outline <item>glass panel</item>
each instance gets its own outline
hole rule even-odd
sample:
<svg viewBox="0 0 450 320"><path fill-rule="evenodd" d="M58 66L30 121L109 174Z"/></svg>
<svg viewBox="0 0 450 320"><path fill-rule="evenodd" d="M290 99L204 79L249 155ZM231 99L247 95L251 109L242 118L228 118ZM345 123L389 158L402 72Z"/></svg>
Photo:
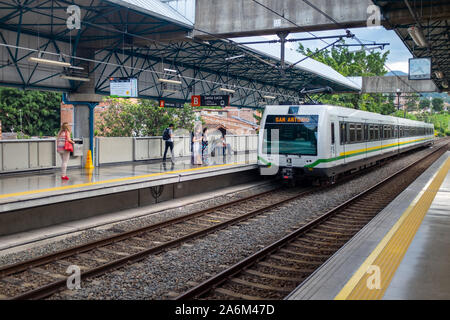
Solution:
<svg viewBox="0 0 450 320"><path fill-rule="evenodd" d="M263 153L271 153L271 140L272 130L279 130L279 141L274 141L275 143L279 143L279 154L317 155L318 115L308 115L288 116L282 115L278 116L272 115L267 117L265 127L267 134L267 138L263 144Z"/></svg>
<svg viewBox="0 0 450 320"><path fill-rule="evenodd" d="M350 142L355 142L356 140L355 124L350 124L349 127L349 132Z"/></svg>
<svg viewBox="0 0 450 320"><path fill-rule="evenodd" d="M360 142L361 141L363 140L362 130L362 126L363 125L359 124L357 125L356 126L356 140Z"/></svg>
<svg viewBox="0 0 450 320"><path fill-rule="evenodd" d="M334 127L334 123L331 123L331 144L335 144L335 134Z"/></svg>

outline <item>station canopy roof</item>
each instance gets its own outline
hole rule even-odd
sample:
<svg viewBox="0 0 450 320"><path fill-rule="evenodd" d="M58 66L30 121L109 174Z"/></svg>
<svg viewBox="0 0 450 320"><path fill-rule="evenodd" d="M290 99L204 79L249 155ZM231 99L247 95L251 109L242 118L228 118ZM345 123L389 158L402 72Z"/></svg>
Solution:
<svg viewBox="0 0 450 320"><path fill-rule="evenodd" d="M125 52L124 48L133 48L125 51L130 54L145 55L156 61L163 59L165 63L171 63L188 68L256 82L265 85L270 85L297 92L303 89L311 89L329 86L336 92L358 92L360 87L332 69L316 61L309 59L287 70L284 77L274 65L280 66L279 45L270 45L260 46L254 45L242 46L224 39L204 41L189 38L193 28L192 23L168 5L157 0L78 0L73 2L81 8L81 30L68 30L66 22L68 16L66 9L72 2L60 0L29 0L21 5L14 0L3 0L0 15L0 31L4 29L41 38L72 43L75 54L78 54L77 48L101 50L115 50L119 52ZM286 50L287 61L292 62L297 61L300 54ZM236 60L227 58L244 55Z"/></svg>
<svg viewBox="0 0 450 320"><path fill-rule="evenodd" d="M446 0L414 1L415 0L399 1L392 1L372 0L376 5L380 6L382 12L388 23L386 27L395 31L415 58L432 58L432 79L441 90L448 91L445 87L450 81L450 1ZM414 41L408 31L408 28L413 26L419 27L426 41L426 46L418 46ZM437 77L436 72L441 72L444 77Z"/></svg>

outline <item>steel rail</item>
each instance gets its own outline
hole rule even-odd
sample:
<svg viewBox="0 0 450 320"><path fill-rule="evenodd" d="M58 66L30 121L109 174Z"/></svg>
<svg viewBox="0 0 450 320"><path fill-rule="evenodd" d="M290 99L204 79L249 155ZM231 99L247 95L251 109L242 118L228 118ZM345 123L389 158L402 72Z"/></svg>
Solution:
<svg viewBox="0 0 450 320"><path fill-rule="evenodd" d="M418 163L440 151L448 146L448 143L445 143L428 154L411 164L405 167L343 203L320 216L275 242L253 254L223 271L176 297L175 300L181 300L192 299L200 296L206 293L225 282L230 278L247 268L248 268L267 256L285 246L300 236L324 222L366 195L374 191L413 167Z"/></svg>
<svg viewBox="0 0 450 320"><path fill-rule="evenodd" d="M185 215L140 228L101 239L92 241L88 243L65 249L29 260L5 266L0 268L0 278L29 269L30 268L49 263L77 254L92 250L103 246L127 239L142 233L155 230L203 215L243 202L272 193L277 190L281 190L281 188L256 194L245 198L239 199L209 208L198 211Z"/></svg>
<svg viewBox="0 0 450 320"><path fill-rule="evenodd" d="M169 248L210 233L253 217L261 213L285 203L314 192L317 188L308 188L308 189L293 196L252 211L240 216L212 226L189 234L167 242L162 244L113 261L81 273L81 280L91 277L101 275L108 271L116 269L130 263L135 263L145 258L149 255L159 253ZM36 299L41 299L49 296L57 292L62 288L66 286L66 279L62 279L16 296L11 298L13 300ZM243 199L231 202L234 204L243 200ZM218 206L220 207L230 206L230 204ZM123 235L118 235L117 238L123 238ZM258 195L266 194L272 191L265 192ZM254 198L253 196L248 198Z"/></svg>

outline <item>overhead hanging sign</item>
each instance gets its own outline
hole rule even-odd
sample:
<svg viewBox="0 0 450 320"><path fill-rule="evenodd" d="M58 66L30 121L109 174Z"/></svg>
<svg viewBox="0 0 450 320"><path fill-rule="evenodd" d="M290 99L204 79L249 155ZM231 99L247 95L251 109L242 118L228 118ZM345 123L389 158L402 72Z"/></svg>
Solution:
<svg viewBox="0 0 450 320"><path fill-rule="evenodd" d="M409 80L430 80L431 78L431 58L413 58L409 59Z"/></svg>
<svg viewBox="0 0 450 320"><path fill-rule="evenodd" d="M159 100L159 106L162 108L183 108L184 106L184 104L183 103L167 101L163 100Z"/></svg>
<svg viewBox="0 0 450 320"><path fill-rule="evenodd" d="M138 97L138 82L137 78L119 77L111 77L110 80L110 93L112 96L123 97L135 98Z"/></svg>
<svg viewBox="0 0 450 320"><path fill-rule="evenodd" d="M195 95L191 97L191 103L193 107L206 106L212 107L213 106L220 107L224 107L229 105L229 101L230 97L229 95Z"/></svg>

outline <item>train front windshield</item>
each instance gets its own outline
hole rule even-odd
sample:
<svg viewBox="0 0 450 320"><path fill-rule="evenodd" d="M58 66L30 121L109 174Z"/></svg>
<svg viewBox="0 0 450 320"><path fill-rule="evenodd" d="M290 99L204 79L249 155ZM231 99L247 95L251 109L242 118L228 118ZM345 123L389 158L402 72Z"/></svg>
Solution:
<svg viewBox="0 0 450 320"><path fill-rule="evenodd" d="M317 143L318 121L318 115L270 115L266 118L263 147L263 152L267 154L277 153L282 154L315 155L317 155ZM276 130L278 130L278 140L276 137ZM277 143L278 145L278 153L277 150Z"/></svg>

